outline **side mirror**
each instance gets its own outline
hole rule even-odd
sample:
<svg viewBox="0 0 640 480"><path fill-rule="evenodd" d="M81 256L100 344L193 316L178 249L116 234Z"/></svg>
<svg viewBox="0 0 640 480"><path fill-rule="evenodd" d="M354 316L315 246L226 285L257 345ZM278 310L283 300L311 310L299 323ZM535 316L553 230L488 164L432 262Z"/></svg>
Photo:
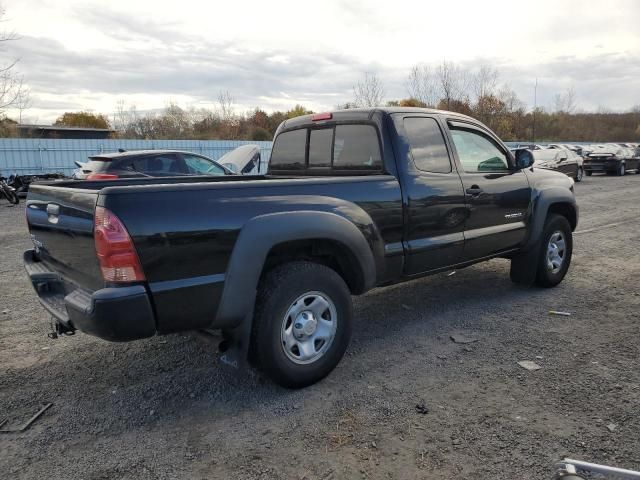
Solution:
<svg viewBox="0 0 640 480"><path fill-rule="evenodd" d="M534 163L534 159L533 155L529 150L525 149L520 149L515 151L516 168L520 170L531 167Z"/></svg>

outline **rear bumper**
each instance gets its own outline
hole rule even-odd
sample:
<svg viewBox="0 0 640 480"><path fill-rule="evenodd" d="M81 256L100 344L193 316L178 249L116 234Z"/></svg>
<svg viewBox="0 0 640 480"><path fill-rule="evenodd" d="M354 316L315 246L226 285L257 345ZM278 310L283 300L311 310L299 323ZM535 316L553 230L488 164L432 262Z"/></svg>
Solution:
<svg viewBox="0 0 640 480"><path fill-rule="evenodd" d="M37 259L33 250L28 250L23 254L24 266L41 303L48 312L67 328L80 330L88 334L112 341L128 341L153 336L156 332L156 325L153 310L145 287L141 285L101 289L94 292L85 291L63 280L59 275Z"/></svg>
<svg viewBox="0 0 640 480"><path fill-rule="evenodd" d="M584 162L583 167L584 171L593 171L598 172L611 171L615 171L618 169L621 162L618 160L605 160L607 161L589 162Z"/></svg>

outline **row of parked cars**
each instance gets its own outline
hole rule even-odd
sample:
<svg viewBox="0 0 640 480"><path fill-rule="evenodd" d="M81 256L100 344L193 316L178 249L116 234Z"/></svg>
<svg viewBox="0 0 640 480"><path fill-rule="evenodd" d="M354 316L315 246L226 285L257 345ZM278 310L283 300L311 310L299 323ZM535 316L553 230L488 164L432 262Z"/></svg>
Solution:
<svg viewBox="0 0 640 480"><path fill-rule="evenodd" d="M591 176L594 172L608 174L625 175L629 170L640 174L640 145L636 143L610 143L587 145L580 145L561 143L556 143L545 145L522 143L513 145L512 150L525 149L531 151L535 159L534 166L559 171L568 175L577 181L581 181L584 175Z"/></svg>

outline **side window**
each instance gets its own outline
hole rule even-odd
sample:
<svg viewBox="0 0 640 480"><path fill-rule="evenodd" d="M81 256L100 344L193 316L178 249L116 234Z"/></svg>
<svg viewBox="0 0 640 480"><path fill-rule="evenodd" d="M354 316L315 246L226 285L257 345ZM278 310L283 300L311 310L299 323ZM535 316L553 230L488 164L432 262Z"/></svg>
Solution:
<svg viewBox="0 0 640 480"><path fill-rule="evenodd" d="M185 174L185 173L177 156L172 154L162 154L160 155L143 157L133 160L132 165L136 171L152 175L165 176Z"/></svg>
<svg viewBox="0 0 640 480"><path fill-rule="evenodd" d="M194 155L183 155L184 160L187 168L188 174L197 175L225 175L224 169L215 163L205 158Z"/></svg>
<svg viewBox="0 0 640 480"><path fill-rule="evenodd" d="M377 134L375 128L370 125L337 125L335 129L335 135L333 157L333 169L361 170L377 170L381 169L382 163L381 156Z"/></svg>
<svg viewBox="0 0 640 480"><path fill-rule="evenodd" d="M307 131L306 129L299 129L286 132L279 134L276 139L272 151L272 155L270 161L270 168L273 170L296 170L305 168L305 154Z"/></svg>
<svg viewBox="0 0 640 480"><path fill-rule="evenodd" d="M309 168L320 167L329 167L331 163L331 151L333 136L333 128L327 128L323 129L310 131L309 142Z"/></svg>
<svg viewBox="0 0 640 480"><path fill-rule="evenodd" d="M454 144L464 171L469 173L480 172L497 172L508 171L509 167L508 161L505 153L488 137L477 132L459 129L452 129L451 132Z"/></svg>
<svg viewBox="0 0 640 480"><path fill-rule="evenodd" d="M415 165L421 171L437 173L447 173L451 172L451 164L443 136L441 131L436 121L432 118L409 117L404 119L404 126L411 146L411 150Z"/></svg>

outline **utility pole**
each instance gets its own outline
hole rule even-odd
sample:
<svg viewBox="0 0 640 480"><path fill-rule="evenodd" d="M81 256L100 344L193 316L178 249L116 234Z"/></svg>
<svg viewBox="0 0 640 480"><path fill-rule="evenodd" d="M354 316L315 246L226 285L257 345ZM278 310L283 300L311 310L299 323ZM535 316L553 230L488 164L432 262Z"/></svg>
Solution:
<svg viewBox="0 0 640 480"><path fill-rule="evenodd" d="M532 138L532 143L535 144L535 133L536 121L537 99L537 88L538 80L536 76L535 80L534 93L534 104L533 117Z"/></svg>

